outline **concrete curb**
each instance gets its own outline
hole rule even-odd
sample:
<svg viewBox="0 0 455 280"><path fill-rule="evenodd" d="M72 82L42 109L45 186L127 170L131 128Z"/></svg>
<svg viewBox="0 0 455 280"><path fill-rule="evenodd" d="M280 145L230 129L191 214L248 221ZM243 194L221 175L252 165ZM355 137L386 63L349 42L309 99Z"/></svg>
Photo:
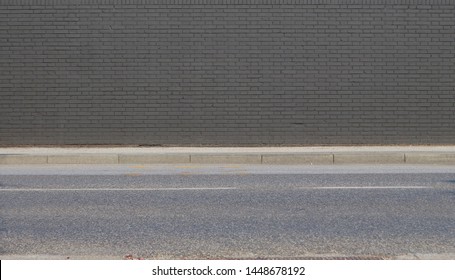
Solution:
<svg viewBox="0 0 455 280"><path fill-rule="evenodd" d="M142 154L118 154L118 160L120 164L173 164L186 163L190 163L190 155L182 154L152 154L148 155Z"/></svg>
<svg viewBox="0 0 455 280"><path fill-rule="evenodd" d="M354 153L340 153L334 154L334 164L401 164L405 163L405 154L400 152L384 152Z"/></svg>
<svg viewBox="0 0 455 280"><path fill-rule="evenodd" d="M411 164L446 164L450 165L455 164L455 153L440 153L418 152L414 152L412 153L406 153L405 156L406 163Z"/></svg>
<svg viewBox="0 0 455 280"><path fill-rule="evenodd" d="M445 153L437 152L344 152L308 153L230 153L223 154L217 153L163 153L159 154L153 153L135 154L125 153L99 154L95 153L85 154L41 154L37 155L29 154L0 154L0 165L43 164L262 164L289 165L296 164L313 165L324 164L328 165L335 164L428 164L455 165L455 152L449 152Z"/></svg>
<svg viewBox="0 0 455 280"><path fill-rule="evenodd" d="M4 165L11 164L11 165L16 164L47 164L48 158L48 156L42 155L0 155L0 165Z"/></svg>
<svg viewBox="0 0 455 280"><path fill-rule="evenodd" d="M190 155L191 163L200 164L262 164L262 154L193 154L195 155Z"/></svg>
<svg viewBox="0 0 455 280"><path fill-rule="evenodd" d="M47 158L47 163L50 164L118 164L118 155L114 154L79 154L75 155L49 155Z"/></svg>
<svg viewBox="0 0 455 280"><path fill-rule="evenodd" d="M290 165L293 164L308 164L312 165L323 164L334 164L334 158L333 154L327 153L301 153L299 154L266 154L262 155L262 164Z"/></svg>

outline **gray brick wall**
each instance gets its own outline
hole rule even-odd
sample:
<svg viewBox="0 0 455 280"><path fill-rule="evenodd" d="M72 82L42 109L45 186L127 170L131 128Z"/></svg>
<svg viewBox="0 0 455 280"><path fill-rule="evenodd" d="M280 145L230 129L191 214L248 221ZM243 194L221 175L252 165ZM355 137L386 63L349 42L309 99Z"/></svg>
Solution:
<svg viewBox="0 0 455 280"><path fill-rule="evenodd" d="M455 144L455 3L450 0L144 0L16 0L0 1L0 144L169 144L192 145L339 144Z"/></svg>

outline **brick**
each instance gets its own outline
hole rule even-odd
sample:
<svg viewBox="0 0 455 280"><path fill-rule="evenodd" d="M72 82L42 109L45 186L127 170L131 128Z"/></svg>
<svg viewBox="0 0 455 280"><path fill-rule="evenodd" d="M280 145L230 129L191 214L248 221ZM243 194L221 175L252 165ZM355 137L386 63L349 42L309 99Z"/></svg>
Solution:
<svg viewBox="0 0 455 280"><path fill-rule="evenodd" d="M211 1L145 0L41 0L0 1L0 145L87 144L210 145L419 144L455 144L455 80L450 78L455 75L455 9L451 0L300 0L215 0Z"/></svg>

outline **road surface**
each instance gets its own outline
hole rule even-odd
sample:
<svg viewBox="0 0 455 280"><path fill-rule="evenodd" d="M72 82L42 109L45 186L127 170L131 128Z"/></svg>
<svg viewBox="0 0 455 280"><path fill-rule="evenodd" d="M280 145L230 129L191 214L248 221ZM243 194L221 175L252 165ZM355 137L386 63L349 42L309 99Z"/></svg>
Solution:
<svg viewBox="0 0 455 280"><path fill-rule="evenodd" d="M71 258L120 259L127 255L151 259L322 259L330 258L379 259L409 258L432 259L455 259L455 166L369 165L328 166L182 165L58 165L39 166L26 165L22 166L0 166L0 259L49 259Z"/></svg>

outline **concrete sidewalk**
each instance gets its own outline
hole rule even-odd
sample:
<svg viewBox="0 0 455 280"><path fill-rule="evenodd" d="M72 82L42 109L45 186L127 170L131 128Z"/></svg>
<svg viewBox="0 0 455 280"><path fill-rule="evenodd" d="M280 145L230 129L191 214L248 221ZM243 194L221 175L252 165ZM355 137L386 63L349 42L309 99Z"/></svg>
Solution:
<svg viewBox="0 0 455 280"><path fill-rule="evenodd" d="M10 147L0 148L0 164L118 164L311 164L428 164L434 164L455 165L455 145L448 146L322 146L300 147L106 147L102 146L98 147Z"/></svg>

